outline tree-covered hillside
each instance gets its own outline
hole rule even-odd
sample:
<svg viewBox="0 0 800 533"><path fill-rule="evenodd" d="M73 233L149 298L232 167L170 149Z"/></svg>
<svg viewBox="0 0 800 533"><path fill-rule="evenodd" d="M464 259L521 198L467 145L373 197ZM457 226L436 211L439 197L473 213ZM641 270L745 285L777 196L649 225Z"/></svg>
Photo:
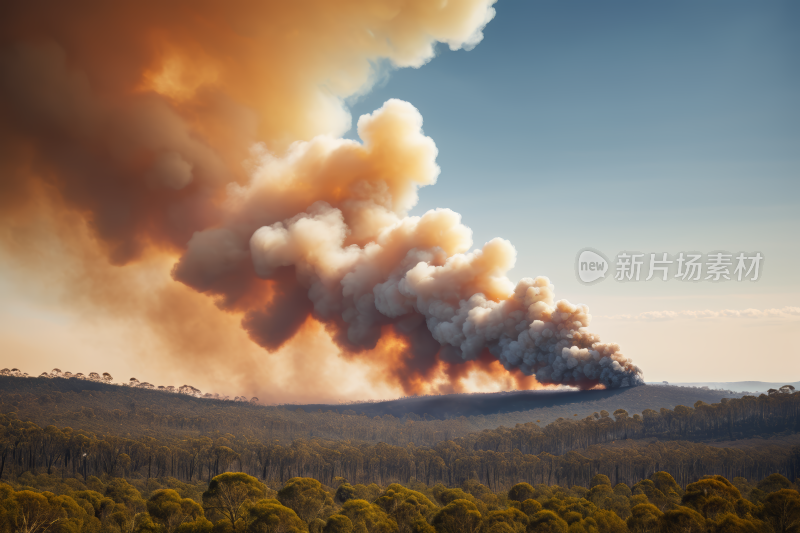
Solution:
<svg viewBox="0 0 800 533"><path fill-rule="evenodd" d="M372 416L346 409L341 412L253 405L70 379L0 377L0 531L120 533L124 532L395 533L504 533L708 532L788 532L800 529L800 497L795 484L800 472L800 394L788 386L757 397L730 398L630 412L623 408L601 409L583 417L573 416L503 425L515 416L536 416L537 410L437 420L415 414ZM672 394L709 392L658 387L639 387L631 391L657 390ZM624 392L600 400L592 399L580 408L625 398ZM577 411L576 403L538 408Z"/></svg>
<svg viewBox="0 0 800 533"><path fill-rule="evenodd" d="M776 471L793 479L797 476L798 450L791 439L800 430L800 395L789 388L756 398L751 396L708 404L699 400L691 407L680 405L674 409L646 410L632 416L624 409L597 412L584 418L561 418L547 425L531 422L472 432L468 418L423 421L411 413L402 420L389 415L371 418L353 413L293 411L92 384L97 390L54 391L59 380L16 380L31 385L26 392L0 392L0 424L3 428L1 467L18 473L32 467L88 475L123 471L149 477L171 476L183 480L207 479L233 468L264 480L282 482L299 475L330 482L337 476L367 483L411 482L458 484L473 478L496 489L521 481L532 483L586 483L598 471L618 482L633 484L659 470L668 470L682 486L708 473L755 479ZM754 438L782 438L741 448L719 447L718 442ZM623 450L613 445L627 439L638 445Z"/></svg>
<svg viewBox="0 0 800 533"><path fill-rule="evenodd" d="M23 378L0 376L0 409L17 411L19 417L29 419L40 425L72 426L100 433L120 433L132 436L148 435L193 436L214 431L265 439L325 438L401 444L433 445L441 441L465 436L478 431L529 423L542 427L559 419L581 420L596 413L625 409L631 416L649 409L673 408L678 405L693 406L698 400L712 405L727 397L737 397L722 392L690 388L641 386L626 390L571 392L538 392L434 397L370 404L335 406L261 406L243 402L223 401L137 388L116 386L76 379ZM445 418L442 411L418 414L413 410L403 410L404 405L413 405L417 400L447 405L452 415ZM467 412L478 410L475 405L488 414L454 416L457 411L452 405L461 400ZM506 405L526 407L536 404L534 409L506 412Z"/></svg>

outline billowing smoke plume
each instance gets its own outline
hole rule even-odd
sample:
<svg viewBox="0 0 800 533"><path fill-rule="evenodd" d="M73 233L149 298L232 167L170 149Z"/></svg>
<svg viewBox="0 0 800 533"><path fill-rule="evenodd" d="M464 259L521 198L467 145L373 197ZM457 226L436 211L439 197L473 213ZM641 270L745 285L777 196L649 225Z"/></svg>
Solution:
<svg viewBox="0 0 800 533"><path fill-rule="evenodd" d="M433 158L436 152L431 140L422 134L422 118L410 104L392 99L373 115L361 117L358 126L363 145L323 139L296 145L289 156L279 161L268 157L262 172L270 181L254 180L250 188L234 192L237 213L257 206L247 207L251 196L281 198L275 184L314 192L325 188L309 185L325 183L337 191L337 195L320 194L305 211L256 229L248 243L256 273L265 280L273 277L283 268L292 267L318 318L337 327L342 344L352 349L375 346L385 324L395 324L405 335L426 341L416 348L427 360L457 364L477 359L486 348L509 370L518 369L544 383L560 383L590 386L599 382L608 387L628 386L640 383L639 370L621 355L616 344L603 344L585 329L590 320L587 307L554 300L553 287L547 278L524 278L515 287L505 275L515 262L515 250L509 242L498 238L471 252L471 231L461 223L459 215L447 209L432 210L420 217L406 217L406 211L416 200L416 187L435 182L438 171ZM189 251L211 242L213 251L196 252L199 257L219 257L226 247L211 239L203 241L199 234ZM319 175L298 169L318 168ZM300 175L306 183L291 183Z"/></svg>
<svg viewBox="0 0 800 533"><path fill-rule="evenodd" d="M57 191L61 203L85 218L111 264L130 265L157 251L177 255L172 278L211 297L222 311L238 315L251 340L271 351L282 346L312 320L322 323L345 357L371 364L377 348L395 339L400 354L386 354L387 380L415 393L436 375L458 376L462 367L488 371L497 360L524 385L533 374L540 383L617 387L641 383L640 372L618 350L586 331L590 318L587 307L556 300L547 278L524 279L515 285L506 277L516 255L509 242L497 238L472 252L471 232L456 213L443 208L410 218L419 188L435 183L439 172L435 142L422 133L422 117L412 105L394 99L357 122L361 143L340 138L351 122L342 99L368 89L384 67L419 67L432 58L437 41L456 49L476 46L493 15L492 0L374 2L367 0L317 2L176 2L54 3L44 10L21 2L5 8L0 25L0 209L18 216L44 191ZM192 305L175 303L172 314L190 314ZM106 305L122 305L117 299L105 298Z"/></svg>

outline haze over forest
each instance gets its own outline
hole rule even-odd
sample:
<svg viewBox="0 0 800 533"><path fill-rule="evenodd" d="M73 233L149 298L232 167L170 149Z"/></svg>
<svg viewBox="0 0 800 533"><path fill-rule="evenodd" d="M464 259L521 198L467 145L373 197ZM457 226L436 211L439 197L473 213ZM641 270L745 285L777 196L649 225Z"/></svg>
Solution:
<svg viewBox="0 0 800 533"><path fill-rule="evenodd" d="M796 8L764 8L762 26L738 34L760 67L762 86L727 82L730 48L705 44L690 55L669 48L654 35L632 35L625 32L659 20L695 44L704 13L682 18L682 6L627 9L607 30L626 44L624 53L584 27L599 8L585 5L568 13L555 6L497 4L492 0L459 0L431 10L402 5L386 13L355 1L348 9L322 3L310 9L271 2L234 6L124 2L96 9L57 5L42 11L20 3L10 7L0 26L0 135L3 140L0 252L2 311L0 342L5 366L96 368L146 382L183 382L224 395L258 397L269 403L305 403L559 386L622 388L657 379L777 379L798 369L791 351L775 351L768 366L745 359L767 335L781 345L799 316L782 249L763 248L764 267L757 283L662 283L577 285L570 265L577 250L588 245L676 251L680 248L750 250L760 247L747 231L716 232L712 223L688 227L678 210L720 199L710 188L721 168L703 170L687 153L667 151L629 98L617 99L649 68L630 54L638 38L666 70L687 73L697 66L688 58L710 53L721 70L704 78L775 126L738 129L792 138L792 109L774 112L782 97L764 87L787 82L780 70L795 33L783 33ZM614 216L579 226L569 198L583 195L624 210L661 181L647 181L667 164L656 156L634 185L623 187L607 174L661 146L660 156L689 164L697 198L665 196L654 207L676 232L673 239L646 217L633 217L653 238L620 228ZM725 201L754 202L768 213L793 217L791 169L764 166L750 171L762 184L757 195L737 181ZM598 86L617 87L600 100L557 68L587 61L554 44L573 37L577 50L602 50ZM647 119L658 124L683 114L663 113L662 108L710 109L703 91L667 91L659 83ZM603 142L583 137L606 122L586 110L613 108L620 127L605 127L606 154L626 148L610 162L593 155L591 171L573 166ZM795 160L759 149L784 144L754 139L745 153L734 139L717 137L728 158ZM566 137L548 121L550 109L581 109L562 117L563 124L582 124ZM573 175L556 177L549 158L573 149L585 155L558 158ZM736 20L753 20L751 9L736 5L725 12ZM491 71L505 87L536 88L529 94L497 92ZM689 127L659 129L672 140L685 139ZM696 309L665 309L665 294ZM623 131L639 131L653 146L633 143ZM625 202L612 202L597 186L604 183ZM758 235L777 235L792 224L784 221ZM552 43L531 51L527 35ZM552 93L550 83L581 91L580 99L565 89ZM539 27L549 19L566 34ZM517 113L501 108L506 93ZM464 143L466 133L488 149ZM708 34L731 45L713 26ZM534 156L512 148L533 145ZM739 367L757 376L732 376ZM755 216L759 224L774 224L770 217ZM735 365L716 362L723 352Z"/></svg>
<svg viewBox="0 0 800 533"><path fill-rule="evenodd" d="M800 209L799 3L789 1L703 3L471 0L136 1L76 2L8 2L0 8L0 368L0 533L799 533L800 520L800 364L796 348ZM575 258L591 257L591 281L581 277ZM690 260L697 277L680 273Z"/></svg>
<svg viewBox="0 0 800 533"><path fill-rule="evenodd" d="M411 527L433 533L457 533L466 519L476 532L511 525L519 531L605 532L616 531L785 531L800 518L800 494L796 482L800 469L800 394L790 384L757 397L697 388L649 385L608 391L530 391L525 411L506 412L503 402L483 402L478 405L497 412L476 414L440 413L416 415L412 406L401 416L360 413L343 407L387 408L383 403L341 406L339 411L198 398L190 394L111 385L77 378L0 376L0 504L10 511L0 517L0 527L17 527L26 520L55 520L56 531L172 531L262 531L263 524L301 531L392 533ZM604 407L632 402L639 407L671 401L691 404L632 412ZM220 505L220 494L241 493L240 503ZM468 400L509 395L467 395Z"/></svg>

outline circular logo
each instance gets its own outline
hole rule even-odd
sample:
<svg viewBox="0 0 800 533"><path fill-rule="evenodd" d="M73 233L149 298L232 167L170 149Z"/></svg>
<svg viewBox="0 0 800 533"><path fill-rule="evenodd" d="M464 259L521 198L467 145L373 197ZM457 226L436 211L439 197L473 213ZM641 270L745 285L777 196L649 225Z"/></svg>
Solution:
<svg viewBox="0 0 800 533"><path fill-rule="evenodd" d="M606 256L597 250L590 248L585 248L576 255L575 270L576 276L580 282L586 285L591 285L604 280L609 267L610 263Z"/></svg>

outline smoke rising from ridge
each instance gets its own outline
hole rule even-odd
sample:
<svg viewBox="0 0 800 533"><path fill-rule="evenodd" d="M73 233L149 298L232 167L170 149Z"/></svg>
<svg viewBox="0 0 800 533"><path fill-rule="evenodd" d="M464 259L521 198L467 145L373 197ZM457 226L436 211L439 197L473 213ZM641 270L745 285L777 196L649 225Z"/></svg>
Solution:
<svg viewBox="0 0 800 533"><path fill-rule="evenodd" d="M555 300L550 281L541 277L513 283L505 276L516 260L513 245L498 238L473 251L472 233L450 209L436 209L416 218L408 216L420 188L437 182L436 143L422 132L422 117L410 103L393 100L358 121L359 142L339 138L351 125L343 98L367 90L379 74L376 65L418 68L433 57L436 42L468 50L482 39L481 31L494 15L493 0L467 0L437 4L425 0L381 3L355 1L269 4L262 2L139 2L54 4L44 11L22 4L6 7L0 25L0 137L5 147L0 170L0 206L9 217L34 217L41 190L56 190L61 199L51 204L81 214L111 265L134 265L157 253L177 256L171 275L177 281L212 298L220 311L238 318L252 341L269 350L278 350L304 331L315 331L309 321L322 323L344 359L383 368L384 379L410 393L427 392L433 380L462 379L469 372L498 377L501 364L519 386L553 383L615 387L641 383L640 371L614 346L585 331L591 318L586 307ZM192 313L191 297L167 290L160 313L141 312L167 337L188 335L183 327L165 328L155 316L186 317ZM100 307L122 307L124 299L97 298Z"/></svg>

